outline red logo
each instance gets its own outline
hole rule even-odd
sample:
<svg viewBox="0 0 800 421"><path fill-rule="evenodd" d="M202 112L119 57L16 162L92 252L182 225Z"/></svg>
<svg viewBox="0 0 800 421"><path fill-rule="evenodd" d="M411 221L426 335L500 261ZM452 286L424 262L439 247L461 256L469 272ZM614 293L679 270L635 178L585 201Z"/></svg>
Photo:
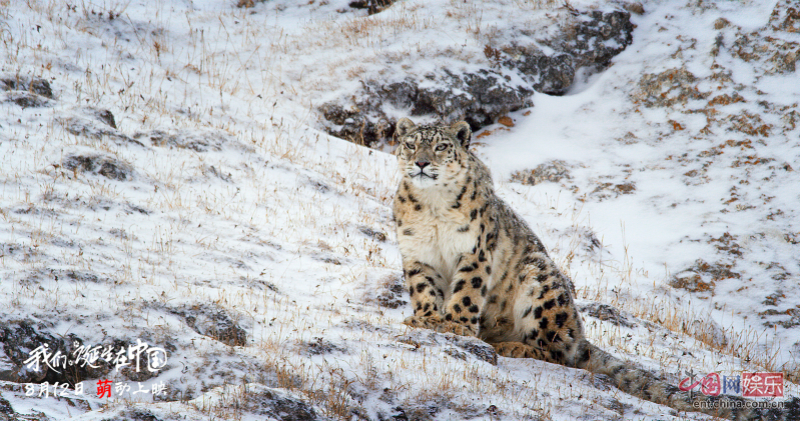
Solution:
<svg viewBox="0 0 800 421"><path fill-rule="evenodd" d="M98 380L97 385L97 394L99 398L103 398L104 396L111 397L111 385L112 381L105 379L107 380Z"/></svg>
<svg viewBox="0 0 800 421"><path fill-rule="evenodd" d="M688 391L700 385L701 387L701 391L704 395L713 396L718 396L721 391L721 385L719 373L710 373L698 381L694 381L694 379L686 378L679 383L679 389L683 391Z"/></svg>
<svg viewBox="0 0 800 421"><path fill-rule="evenodd" d="M770 373L766 372L754 373L748 373L742 373L742 397L783 397L783 373Z"/></svg>

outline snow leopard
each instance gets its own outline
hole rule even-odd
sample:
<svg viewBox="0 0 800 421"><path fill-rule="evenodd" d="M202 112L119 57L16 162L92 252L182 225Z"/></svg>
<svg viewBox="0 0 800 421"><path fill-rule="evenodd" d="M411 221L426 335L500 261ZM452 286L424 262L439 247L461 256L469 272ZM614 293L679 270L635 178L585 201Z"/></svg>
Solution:
<svg viewBox="0 0 800 421"><path fill-rule="evenodd" d="M408 326L479 338L492 345L501 357L532 358L608 376L613 384L624 392L682 411L698 411L733 420L788 419L800 420L800 403L796 397L785 413L747 408L744 398L733 396L710 396L684 391L644 369L622 361L590 343L585 336L582 320L574 301L574 286L549 256L545 246L524 221L495 192L488 167L469 150L472 134L469 124L463 121L448 125L417 125L407 118L401 118L396 125L397 157L402 176L393 203L393 214L405 280L414 314L403 321Z"/></svg>

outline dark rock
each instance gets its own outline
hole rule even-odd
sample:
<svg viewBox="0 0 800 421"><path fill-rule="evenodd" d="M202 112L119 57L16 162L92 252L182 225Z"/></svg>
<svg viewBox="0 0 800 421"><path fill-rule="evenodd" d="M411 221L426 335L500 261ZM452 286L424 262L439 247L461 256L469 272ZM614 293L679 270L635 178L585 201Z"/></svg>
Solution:
<svg viewBox="0 0 800 421"><path fill-rule="evenodd" d="M15 411L8 401L0 397L0 421L52 421L52 419L42 412L34 410L30 410L23 414L21 414ZM63 398L68 402L72 403L70 398Z"/></svg>
<svg viewBox="0 0 800 421"><path fill-rule="evenodd" d="M111 140L118 144L127 143L133 143L143 147L143 144L137 140L131 138L115 128L116 124L113 120L113 116L108 110L92 110L90 114L92 118L87 118L80 116L76 116L62 117L57 119L67 132L77 136L83 136L100 140L106 138Z"/></svg>
<svg viewBox="0 0 800 421"><path fill-rule="evenodd" d="M132 346L137 344L137 340L108 338L100 345L85 344L84 340L71 333L65 336L50 334L51 326L27 320L10 320L0 324L0 347L5 353L8 360L16 368L0 372L0 380L22 383L39 383L43 382L68 384L72 386L84 380L103 377L116 367L115 359L119 352L129 352ZM131 381L145 381L158 375L162 367L150 372L148 350L138 353L138 359L129 360L130 365L120 367L120 373ZM174 352L175 347L168 343L164 345L164 352ZM38 367L32 364L38 356ZM164 358L162 351L157 356Z"/></svg>
<svg viewBox="0 0 800 421"><path fill-rule="evenodd" d="M212 130L206 131L183 131L175 133L169 133L162 130L154 130L147 132L138 132L133 135L134 139L140 140L148 140L153 146L186 149L201 153L212 151L221 151L227 147L238 149L247 149L244 145L240 144L237 140L226 133Z"/></svg>
<svg viewBox="0 0 800 421"><path fill-rule="evenodd" d="M41 280L46 279L58 281L85 282L96 283L107 282L109 278L100 277L94 273L71 269L55 269L49 268L32 272L28 278L29 279Z"/></svg>
<svg viewBox="0 0 800 421"><path fill-rule="evenodd" d="M22 214L42 216L55 217L59 215L59 213L52 209L40 207L35 205L31 203L26 205L17 207L12 211L16 214Z"/></svg>
<svg viewBox="0 0 800 421"><path fill-rule="evenodd" d="M326 251L322 251L320 252L313 253L309 256L313 259L325 263L335 265L342 265L342 260L338 257L341 257Z"/></svg>
<svg viewBox="0 0 800 421"><path fill-rule="evenodd" d="M535 46L510 46L501 49L507 58L502 60L507 67L520 71L537 91L557 95L565 93L573 83L578 68L586 68L591 73L599 72L609 66L612 58L624 50L632 41L632 34L634 27L630 20L630 12L617 10L609 12L595 11L584 13L576 12L572 21L566 25L565 34L542 43L556 50L553 54L547 55Z"/></svg>
<svg viewBox="0 0 800 421"><path fill-rule="evenodd" d="M790 308L784 311L780 311L775 309L768 309L758 313L762 319L768 319L762 324L769 328L775 328L775 326L780 326L786 329L790 329L795 327L800 326L800 305L793 308Z"/></svg>
<svg viewBox="0 0 800 421"><path fill-rule="evenodd" d="M420 421L449 420L462 420L485 419L497 420L502 419L512 419L504 416L503 411L498 410L495 405L491 405L487 408L484 404L465 402L456 402L447 395L426 393L422 392L414 395L413 399L405 399L399 402L386 396L381 396L380 400L392 405L391 410L387 413L379 412L377 419L381 421ZM531 420L535 418L526 417L521 419Z"/></svg>
<svg viewBox="0 0 800 421"><path fill-rule="evenodd" d="M135 179L135 172L132 166L117 159L112 157L100 155L69 155L62 161L61 165L66 169L76 172L87 172L103 176L111 180L126 181Z"/></svg>
<svg viewBox="0 0 800 421"><path fill-rule="evenodd" d="M783 406L784 416L786 420L796 419L800 419L800 397L795 397L785 402Z"/></svg>
<svg viewBox="0 0 800 421"><path fill-rule="evenodd" d="M256 384L249 384L246 398L245 409L249 412L259 415L268 416L280 420L307 421L316 421L324 418L318 415L313 406L308 403L284 390L272 388Z"/></svg>
<svg viewBox="0 0 800 421"><path fill-rule="evenodd" d="M227 310L215 304L193 304L171 309L170 312L183 318L189 327L197 333L210 337L231 346L244 346L247 341L247 332L237 324L229 314Z"/></svg>
<svg viewBox="0 0 800 421"><path fill-rule="evenodd" d="M6 76L0 77L0 89L8 91L27 91L45 98L53 99L53 93L50 84L47 80L37 77L30 78L30 77L16 75L18 76Z"/></svg>
<svg viewBox="0 0 800 421"><path fill-rule="evenodd" d="M374 239L375 240L380 242L384 242L387 240L387 236L384 232L365 226L360 226L359 231L363 234Z"/></svg>
<svg viewBox="0 0 800 421"><path fill-rule="evenodd" d="M131 409L122 411L116 415L110 418L102 418L102 421L162 421L162 419L155 416L149 410L136 408L138 409Z"/></svg>
<svg viewBox="0 0 800 421"><path fill-rule="evenodd" d="M327 127L328 132L333 135L350 141L357 144L368 146L374 145L379 141L388 139L392 136L394 129L393 123L380 112L368 113L361 112L356 109L347 109L337 104L329 103L321 106L320 109L325 119L333 124ZM369 106L367 110L373 109ZM373 116L369 114L378 114Z"/></svg>
<svg viewBox="0 0 800 421"><path fill-rule="evenodd" d="M9 401L8 401L1 396L0 397L0 414L10 414L14 412L12 407Z"/></svg>
<svg viewBox="0 0 800 421"><path fill-rule="evenodd" d="M92 109L91 111L98 119L114 129L117 129L115 118L112 112L106 109Z"/></svg>
<svg viewBox="0 0 800 421"><path fill-rule="evenodd" d="M497 355L495 349L491 345L476 338L473 338L461 336L454 336L449 338L451 342L463 350L477 358L477 359L493 365L497 365Z"/></svg>
<svg viewBox="0 0 800 421"><path fill-rule="evenodd" d="M410 76L404 80L382 81L373 79L364 81L359 92L348 95L346 100L336 100L319 106L323 119L322 123L328 133L362 145L377 147L391 141L394 131L396 110L407 110L408 115L426 117L421 120L447 122L466 119L474 131L493 123L510 112L533 105L529 98L537 91L557 95L565 93L573 83L578 69L586 68L589 74L606 69L613 57L625 49L632 41L633 25L628 11L618 10L609 12L594 11L586 13L567 14L566 23L560 34L550 40L540 42L555 51L547 54L535 45L486 46L484 51L490 66L470 73L457 74L446 68L430 74Z"/></svg>
<svg viewBox="0 0 800 421"><path fill-rule="evenodd" d="M431 81L435 83L422 85L412 79L385 85L375 81L368 82L364 85L363 100L358 102L348 109L338 104L328 103L320 107L323 117L332 124L328 128L329 133L366 146L373 146L392 137L395 121L383 111L385 105L395 108L410 109L411 116L431 116L441 121L466 120L475 130L491 123L501 116L524 107L531 106L530 97L533 93L533 88L512 85L499 71L482 69L477 72L460 75L453 74L445 69L442 76L432 76Z"/></svg>
<svg viewBox="0 0 800 421"><path fill-rule="evenodd" d="M88 282L94 283L98 283L102 280L96 274L88 272L77 271L73 270L67 270L61 272L66 278L73 281Z"/></svg>
<svg viewBox="0 0 800 421"><path fill-rule="evenodd" d="M50 85L48 81L40 78L35 78L31 83L29 88L32 92L50 99L53 99L53 93Z"/></svg>
<svg viewBox="0 0 800 421"><path fill-rule="evenodd" d="M395 0L357 0L349 2L349 7L357 9L367 9L369 14L370 15L381 12L393 4Z"/></svg>
<svg viewBox="0 0 800 421"><path fill-rule="evenodd" d="M523 74L524 79L529 82L536 91L545 93L558 95L563 93L573 84L576 68L573 56L566 53L558 53L548 56L536 47L504 48L507 55L503 62L506 66L516 69Z"/></svg>
<svg viewBox="0 0 800 421"><path fill-rule="evenodd" d="M500 74L491 70L480 70L476 73L464 75L464 79L466 91L472 96L471 100L467 98L461 103L443 101L450 107L454 108L445 119L452 120L459 116L469 122L474 130L492 123L500 117L523 107L531 106L529 98L534 91L526 87L513 86Z"/></svg>
<svg viewBox="0 0 800 421"><path fill-rule="evenodd" d="M493 365L497 365L497 355L495 350L492 346L478 338L439 333L429 330L420 329L411 331L409 334L395 337L397 341L412 346L417 349L423 346L437 346L441 347L444 353L458 359L467 360L469 354L470 356Z"/></svg>
<svg viewBox="0 0 800 421"><path fill-rule="evenodd" d="M201 169L204 175L211 177L215 177L223 181L228 183L232 183L233 181L231 173L226 174L219 170L213 165L209 166L203 165Z"/></svg>
<svg viewBox="0 0 800 421"><path fill-rule="evenodd" d="M394 421L409 421L408 415L406 413L405 409L401 407L396 407L392 409L393 411L394 412L390 414L391 418L390 419Z"/></svg>
<svg viewBox="0 0 800 421"><path fill-rule="evenodd" d="M309 182L310 186L319 192L324 194L329 192L330 190L331 192L331 187L327 184L323 182L309 178Z"/></svg>
<svg viewBox="0 0 800 421"><path fill-rule="evenodd" d="M9 401L0 396L0 421L15 421L19 419L18 416L19 415L13 408Z"/></svg>
<svg viewBox="0 0 800 421"><path fill-rule="evenodd" d="M53 105L54 102L40 95L25 91L10 91L3 94L0 102L11 102L16 104L23 108L30 108L45 107Z"/></svg>
<svg viewBox="0 0 800 421"><path fill-rule="evenodd" d="M556 183L566 179L567 180L572 179L565 162L560 160L553 160L541 164L532 170L523 170L514 172L511 176L511 181L519 182L524 185L536 185L546 181Z"/></svg>
<svg viewBox="0 0 800 421"><path fill-rule="evenodd" d="M0 343L5 354L15 367L11 370L0 371L0 380L22 383L58 382L73 385L87 378L98 377L108 372L106 364L94 364L98 367L92 367L88 365L68 364L73 361L72 354L82 343L81 339L72 334L56 337L48 332L49 327L43 324L27 320L11 320L0 323ZM42 358L37 367L31 364L32 360L27 363L33 352L40 347L50 353L49 366Z"/></svg>
<svg viewBox="0 0 800 421"><path fill-rule="evenodd" d="M622 314L619 309L610 305L594 302L579 307L580 311L590 316L603 321L607 321L615 325L631 328L635 326L635 323L631 322L628 317Z"/></svg>
<svg viewBox="0 0 800 421"><path fill-rule="evenodd" d="M336 352L341 353L346 352L346 349L324 339L316 336L312 341L301 341L299 345L301 350L303 353L311 356L328 354Z"/></svg>
<svg viewBox="0 0 800 421"><path fill-rule="evenodd" d="M580 23L575 27L576 37L568 42L566 50L575 57L575 68L588 67L596 71L602 70L609 65L612 58L624 50L632 41L632 34L634 27L630 20L630 12L618 10L610 12L593 11L579 16Z"/></svg>
<svg viewBox="0 0 800 421"><path fill-rule="evenodd" d="M394 309L405 306L407 302L404 298L406 293L406 289L402 277L393 275L385 277L379 284L378 293L375 299L379 306Z"/></svg>
<svg viewBox="0 0 800 421"><path fill-rule="evenodd" d="M150 215L151 211L148 210L137 205L129 203L127 203L125 209L126 214L130 215L131 214L136 213L144 215Z"/></svg>

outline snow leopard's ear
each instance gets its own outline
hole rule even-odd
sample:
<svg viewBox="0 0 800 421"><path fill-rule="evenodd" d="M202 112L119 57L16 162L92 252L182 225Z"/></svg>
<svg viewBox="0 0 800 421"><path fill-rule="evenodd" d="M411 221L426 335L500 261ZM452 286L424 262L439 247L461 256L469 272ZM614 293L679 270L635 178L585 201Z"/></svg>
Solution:
<svg viewBox="0 0 800 421"><path fill-rule="evenodd" d="M456 137L461 143L464 148L468 147L470 143L472 134L471 129L468 123L464 121L460 121L451 125L451 129L454 131Z"/></svg>
<svg viewBox="0 0 800 421"><path fill-rule="evenodd" d="M406 118L402 118L397 122L395 130L395 134L398 138L404 136L413 130L416 126L410 119Z"/></svg>

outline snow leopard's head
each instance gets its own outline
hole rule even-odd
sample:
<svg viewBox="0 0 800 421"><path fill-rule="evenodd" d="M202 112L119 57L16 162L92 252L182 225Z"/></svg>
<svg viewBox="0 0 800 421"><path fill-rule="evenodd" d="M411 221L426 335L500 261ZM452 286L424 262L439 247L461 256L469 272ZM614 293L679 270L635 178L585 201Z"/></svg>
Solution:
<svg viewBox="0 0 800 421"><path fill-rule="evenodd" d="M396 138L399 144L396 152L403 175L420 188L427 188L450 182L464 172L469 153L467 149L471 139L471 130L469 124L463 121L457 122L449 126L443 125L415 125L410 119L403 118L398 121L395 130Z"/></svg>

